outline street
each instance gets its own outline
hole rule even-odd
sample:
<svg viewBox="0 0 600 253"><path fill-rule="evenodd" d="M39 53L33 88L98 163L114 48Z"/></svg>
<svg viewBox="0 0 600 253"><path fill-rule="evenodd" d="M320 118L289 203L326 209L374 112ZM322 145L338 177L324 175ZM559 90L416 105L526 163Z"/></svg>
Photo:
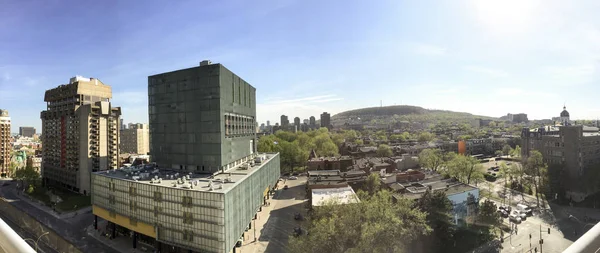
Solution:
<svg viewBox="0 0 600 253"><path fill-rule="evenodd" d="M255 223L253 222L254 227L246 232L245 240L242 247L240 248L240 252L245 252L255 253L262 252L273 253L286 252L288 237L291 235L294 228L300 226L300 222L294 219L294 214L298 212L306 216L305 200L306 198L305 186L307 177L299 176L297 180L280 181L279 188L274 195L272 199L268 200L271 204L267 207L263 207L262 211L258 213L258 218ZM254 228L256 228L256 234L259 240L254 243ZM284 185L289 185L287 190L282 189Z"/></svg>
<svg viewBox="0 0 600 253"><path fill-rule="evenodd" d="M7 186L0 186L0 196L8 201L12 205L22 211L27 213L41 223L52 229L62 237L76 246L80 250L83 252L96 252L100 253L107 252L117 252L93 238L87 235L86 231L86 227L93 222L93 216L90 212L75 215L71 218L67 219L60 219L42 209L38 204L30 203L20 198L17 195L14 182ZM1 179L0 185L10 182L10 179Z"/></svg>

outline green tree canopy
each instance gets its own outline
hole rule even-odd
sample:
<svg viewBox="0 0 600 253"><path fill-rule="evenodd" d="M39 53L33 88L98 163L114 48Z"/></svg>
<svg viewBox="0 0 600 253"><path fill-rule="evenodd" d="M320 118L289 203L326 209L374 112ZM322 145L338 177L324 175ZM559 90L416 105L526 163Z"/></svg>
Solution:
<svg viewBox="0 0 600 253"><path fill-rule="evenodd" d="M499 226L501 223L501 218L498 212L497 211L497 207L495 203L491 201L486 199L483 203L480 204L479 210L477 218L478 222L486 224L495 227Z"/></svg>
<svg viewBox="0 0 600 253"><path fill-rule="evenodd" d="M452 177L456 177L459 181L470 184L473 178L479 180L483 177L482 171L483 167L482 166L477 159L470 156L456 155L449 161L447 165L448 169L447 173Z"/></svg>
<svg viewBox="0 0 600 253"><path fill-rule="evenodd" d="M25 167L26 168L16 170L13 178L19 180L23 181L29 184L36 183L40 180L40 174L30 165L29 165Z"/></svg>
<svg viewBox="0 0 600 253"><path fill-rule="evenodd" d="M421 142L427 142L432 141L435 137L435 135L431 133L427 132L421 132L418 137L418 141Z"/></svg>
<svg viewBox="0 0 600 253"><path fill-rule="evenodd" d="M509 155L512 149L507 143L506 145L504 145L502 149L502 153L505 155Z"/></svg>
<svg viewBox="0 0 600 253"><path fill-rule="evenodd" d="M391 157L393 154L392 150L390 146L385 144L380 144L377 149L376 153L378 157Z"/></svg>
<svg viewBox="0 0 600 253"><path fill-rule="evenodd" d="M441 168L444 164L444 159L441 150L437 149L423 149L419 154L419 163L421 167L429 169L436 171Z"/></svg>
<svg viewBox="0 0 600 253"><path fill-rule="evenodd" d="M439 191L433 192L428 189L416 203L416 206L427 214L426 218L428 226L433 229L433 233L431 235L424 238L425 244L428 249L426 252L443 252L444 245L449 245L453 241L454 225L450 222L452 217L450 214L453 208L452 202L447 197L444 191Z"/></svg>
<svg viewBox="0 0 600 253"><path fill-rule="evenodd" d="M295 253L303 253L307 252L316 253L326 252L331 253L348 253L371 252L377 253L398 252L407 252L407 246L418 237L432 232L425 220L425 213L412 208L412 201L405 199L400 199L396 202L392 201L392 194L386 190L376 192L373 196L359 192L360 203L339 205L334 202L330 202L324 206L316 208L313 215L309 219L308 229L309 234L297 237L289 237L288 252Z"/></svg>

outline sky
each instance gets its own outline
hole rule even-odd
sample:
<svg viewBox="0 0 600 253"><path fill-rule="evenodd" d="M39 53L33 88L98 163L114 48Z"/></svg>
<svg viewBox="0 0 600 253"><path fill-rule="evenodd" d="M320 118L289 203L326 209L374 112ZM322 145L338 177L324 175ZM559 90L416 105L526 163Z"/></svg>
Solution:
<svg viewBox="0 0 600 253"><path fill-rule="evenodd" d="M511 113L527 113L530 119L547 119L558 116L565 104L573 119L600 119L600 106L595 104L599 92L600 26L600 1L517 0L397 1L340 1L284 0L262 1L119 1L16 1L0 0L0 108L9 110L13 132L17 132L19 126L34 126L41 132L40 111L45 110L44 91L66 83L75 75L98 78L113 89L112 105L121 107L124 122L147 123L147 76L193 66L206 59L223 64L257 89L257 122L277 123L281 114L304 119L326 112L333 114L352 109L385 105L413 105L431 109L443 109L497 117Z"/></svg>

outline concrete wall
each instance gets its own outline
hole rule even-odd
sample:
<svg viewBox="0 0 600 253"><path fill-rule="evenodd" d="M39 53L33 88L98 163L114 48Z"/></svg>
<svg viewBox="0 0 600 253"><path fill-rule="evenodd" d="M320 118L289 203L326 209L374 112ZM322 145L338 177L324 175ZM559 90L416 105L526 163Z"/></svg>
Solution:
<svg viewBox="0 0 600 253"><path fill-rule="evenodd" d="M7 203L4 199L0 199L0 216L18 233L23 236L27 236L27 238L37 238L46 232L49 234L40 238L39 244L43 244L55 249L59 252L74 253L81 253L81 251L68 241L64 239L53 230L40 223L39 221L20 210ZM12 224L14 224L19 227L12 227Z"/></svg>

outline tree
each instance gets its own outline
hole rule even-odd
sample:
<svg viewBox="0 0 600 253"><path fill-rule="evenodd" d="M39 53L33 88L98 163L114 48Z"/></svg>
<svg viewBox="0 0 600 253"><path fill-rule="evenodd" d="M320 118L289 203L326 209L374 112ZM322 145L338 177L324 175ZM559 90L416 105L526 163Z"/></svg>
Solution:
<svg viewBox="0 0 600 253"><path fill-rule="evenodd" d="M368 193L372 195L373 194L380 190L381 184L381 182L380 177L378 173L371 173L367 178L365 182L365 187Z"/></svg>
<svg viewBox="0 0 600 253"><path fill-rule="evenodd" d="M539 198L541 193L540 190L548 180L546 179L547 175L547 165L543 161L543 157L541 153L536 150L532 150L529 155L526 161L525 168L525 174L529 175L528 180L534 187L535 191L535 195L537 202L538 207L539 205Z"/></svg>
<svg viewBox="0 0 600 253"><path fill-rule="evenodd" d="M434 171L436 171L441 168L444 164L443 154L442 154L441 150L437 149L425 149L420 152L418 156L419 158L419 163L421 167L430 169Z"/></svg>
<svg viewBox="0 0 600 253"><path fill-rule="evenodd" d="M376 153L378 157L391 157L393 154L392 150L390 146L385 144L382 144L378 146Z"/></svg>
<svg viewBox="0 0 600 253"><path fill-rule="evenodd" d="M516 146L512 151L510 154L512 156L517 157L521 157L521 149L519 145L516 145Z"/></svg>
<svg viewBox="0 0 600 253"><path fill-rule="evenodd" d="M315 136L314 141L315 146L315 150L319 155L324 156L334 156L338 154L338 147L332 140L329 135L326 131L322 131L325 133L320 133ZM318 130L321 131L322 128Z"/></svg>
<svg viewBox="0 0 600 253"><path fill-rule="evenodd" d="M364 143L362 139L357 139L353 142L357 145L363 145Z"/></svg>
<svg viewBox="0 0 600 253"><path fill-rule="evenodd" d="M435 135L431 133L427 132L422 132L419 134L418 141L421 142L427 142L432 141L435 137Z"/></svg>
<svg viewBox="0 0 600 253"><path fill-rule="evenodd" d="M482 166L477 159L470 156L457 155L447 164L448 170L448 175L456 178L460 181L465 183L470 184L472 178L483 178L483 175L481 171L483 169Z"/></svg>
<svg viewBox="0 0 600 253"><path fill-rule="evenodd" d="M419 210L412 208L412 201L402 198L394 202L390 192L382 190L371 196L361 191L358 192L360 203L339 205L336 200L314 209L314 213L309 218L308 230L310 234L289 238L288 251L292 253L317 252L346 253L371 252L379 253L394 252L408 252L405 247L420 236L428 234L431 230L425 220L426 214ZM389 240L389 238L402 238L402 240Z"/></svg>
<svg viewBox="0 0 600 253"><path fill-rule="evenodd" d="M497 207L495 203L491 201L486 199L483 203L480 204L477 218L478 222L483 223L490 226L495 227L499 226L501 223L501 218L498 212L497 211Z"/></svg>
<svg viewBox="0 0 600 253"><path fill-rule="evenodd" d="M502 149L502 153L505 155L509 155L512 149L507 143L506 145L504 145Z"/></svg>
<svg viewBox="0 0 600 253"><path fill-rule="evenodd" d="M503 155L503 151L501 150L496 150L495 152L495 156L498 156L496 157L501 156Z"/></svg>
<svg viewBox="0 0 600 253"><path fill-rule="evenodd" d="M454 226L450 221L452 217L450 213L453 209L452 202L447 197L444 191L431 192L428 188L421 198L416 202L416 206L421 210L427 214L426 219L428 224L433 230L431 236L425 238L426 244L433 248L425 251L430 252L441 252L445 245L450 245L453 240Z"/></svg>
<svg viewBox="0 0 600 253"><path fill-rule="evenodd" d="M24 184L24 183L31 184L36 184L40 179L40 175L31 165L27 165L25 168L16 170L13 178L19 180Z"/></svg>

